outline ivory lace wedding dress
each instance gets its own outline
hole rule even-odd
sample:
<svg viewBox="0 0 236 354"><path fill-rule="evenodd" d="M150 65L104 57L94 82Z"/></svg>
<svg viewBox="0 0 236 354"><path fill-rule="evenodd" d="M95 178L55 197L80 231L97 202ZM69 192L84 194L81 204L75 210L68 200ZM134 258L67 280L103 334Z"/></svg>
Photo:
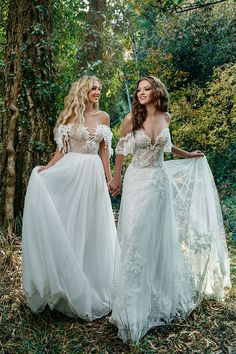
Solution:
<svg viewBox="0 0 236 354"><path fill-rule="evenodd" d="M141 130L129 134L119 142L116 150L117 154L132 154L133 158L125 174L118 227L118 234L121 246L121 257L117 252L114 285L114 294L112 314L110 319L118 328L118 335L126 342L136 342L152 327L169 323L173 320L186 317L198 304L204 294L210 295L222 300L224 294L223 290L226 286L230 287L229 264L221 212L218 198L212 175L205 157L179 160L164 161L164 151L171 151L171 142L169 128L164 128L152 144L150 137Z"/></svg>
<svg viewBox="0 0 236 354"><path fill-rule="evenodd" d="M110 311L110 299L116 241L116 230L102 162L98 154L99 144L104 138L106 147L111 153L111 142L112 134L108 126L99 124L91 135L84 125L67 124L59 126L57 137L58 149L65 154L56 164L48 169L38 173L36 167L33 171L29 183L26 195L23 222L23 287L29 305L33 312L39 312L43 310L46 304L70 316L78 316L82 318L91 320L102 316Z"/></svg>

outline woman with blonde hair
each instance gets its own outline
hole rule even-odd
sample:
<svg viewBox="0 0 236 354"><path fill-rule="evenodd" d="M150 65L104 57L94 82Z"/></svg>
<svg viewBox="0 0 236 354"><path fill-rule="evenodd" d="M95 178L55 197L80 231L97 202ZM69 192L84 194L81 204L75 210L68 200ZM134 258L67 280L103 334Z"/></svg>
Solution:
<svg viewBox="0 0 236 354"><path fill-rule="evenodd" d="M122 136L116 148L117 156L114 177L110 184L110 191L114 195L119 191L121 183L121 168L125 156L132 153L132 160L125 174L118 226L118 235L120 239L121 255L116 257L115 284L111 321L118 327L118 335L126 342L138 342L150 328L171 323L173 320L185 318L199 303L205 294L221 300L224 296L224 287L230 287L229 262L219 201L213 179L206 159L200 151L188 152L178 148L172 144L169 130L170 116L168 112L168 93L162 82L153 76L147 76L138 82L133 101L132 112L125 117L122 129ZM164 152L170 152L187 159L164 161Z"/></svg>
<svg viewBox="0 0 236 354"><path fill-rule="evenodd" d="M110 300L116 239L116 231L107 184L111 179L111 175L109 159L112 151L111 146L112 133L109 127L109 118L108 114L98 109L101 87L99 80L95 77L85 76L74 82L65 101L64 109L59 116L55 129L55 138L57 145L57 149L53 157L46 166L39 166L33 169L26 194L23 221L23 288L29 305L33 312L41 312L47 304L51 309L56 309L68 315L90 320L101 317L110 311Z"/></svg>

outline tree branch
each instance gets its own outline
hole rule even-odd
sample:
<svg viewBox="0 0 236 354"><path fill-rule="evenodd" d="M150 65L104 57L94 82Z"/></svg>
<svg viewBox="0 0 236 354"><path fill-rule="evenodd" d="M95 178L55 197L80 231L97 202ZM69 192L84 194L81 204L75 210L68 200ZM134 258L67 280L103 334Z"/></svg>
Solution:
<svg viewBox="0 0 236 354"><path fill-rule="evenodd" d="M215 0L217 1L212 1L208 3L202 4L204 3L200 2L199 1L193 4L189 4L188 6L175 6L175 9L176 13L181 13L190 11L194 10L198 8L203 8L214 5L220 3L228 1L226 0Z"/></svg>

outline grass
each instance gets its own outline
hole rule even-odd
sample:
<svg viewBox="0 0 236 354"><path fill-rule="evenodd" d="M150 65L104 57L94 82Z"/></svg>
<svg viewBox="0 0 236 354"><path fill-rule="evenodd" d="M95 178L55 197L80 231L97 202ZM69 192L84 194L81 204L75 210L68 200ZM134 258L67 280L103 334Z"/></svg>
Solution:
<svg viewBox="0 0 236 354"><path fill-rule="evenodd" d="M230 196L224 195L223 211L226 228L231 227L231 231L227 233L228 246L230 253L233 287L228 293L224 302L218 302L211 300L204 300L201 304L190 316L187 320L178 322L174 325L158 327L150 331L137 346L128 346L118 339L115 326L109 323L108 316L90 323L79 319L70 319L55 311L51 313L48 308L42 313L38 315L32 314L26 304L21 288L21 247L19 238L13 235L6 240L2 238L0 246L0 354L21 353L47 353L58 354L81 353L111 354L122 353L166 353L201 353L205 354L236 353L236 245L232 240L233 233L231 219L236 213Z"/></svg>

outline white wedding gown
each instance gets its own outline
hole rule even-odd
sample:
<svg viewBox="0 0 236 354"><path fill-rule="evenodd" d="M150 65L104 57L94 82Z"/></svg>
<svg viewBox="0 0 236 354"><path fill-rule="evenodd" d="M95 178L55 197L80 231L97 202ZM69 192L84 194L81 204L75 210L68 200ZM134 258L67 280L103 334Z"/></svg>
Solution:
<svg viewBox="0 0 236 354"><path fill-rule="evenodd" d="M118 234L121 246L121 256L117 250L114 284L114 295L110 321L118 327L118 336L126 342L137 342L151 328L158 325L167 324L176 319L184 318L198 305L202 297L206 294L222 299L224 295L223 290L226 286L230 287L229 264L221 212L217 193L211 173L205 157L191 159L164 161L164 151L171 151L171 142L169 129L165 127L155 139L155 143L151 144L151 139L141 130L129 134L118 143L116 152L123 155L132 154L133 158L125 174L118 227Z"/></svg>
<svg viewBox="0 0 236 354"><path fill-rule="evenodd" d="M39 173L36 166L31 175L26 195L23 220L23 288L29 305L33 312L41 312L47 304L52 309L56 309L70 316L76 316L90 320L101 317L110 311L110 301L116 242L116 230L102 162L98 154L99 144L104 138L106 148L110 150L112 134L107 125L98 125L92 136L83 125L59 125L57 139L58 149L64 152L64 156L53 166Z"/></svg>

